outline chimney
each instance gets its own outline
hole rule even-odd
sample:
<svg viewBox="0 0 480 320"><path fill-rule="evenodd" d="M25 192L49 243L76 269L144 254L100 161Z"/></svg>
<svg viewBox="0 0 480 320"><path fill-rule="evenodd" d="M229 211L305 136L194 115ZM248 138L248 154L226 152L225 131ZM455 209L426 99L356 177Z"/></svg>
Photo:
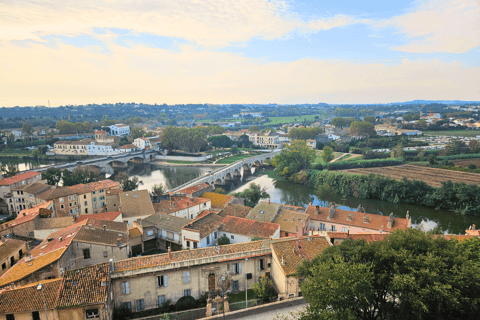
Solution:
<svg viewBox="0 0 480 320"><path fill-rule="evenodd" d="M28 255L25 255L25 262L28 262L32 260L33 258L34 257L30 254L26 254Z"/></svg>
<svg viewBox="0 0 480 320"><path fill-rule="evenodd" d="M63 238L61 237L59 237L59 242L62 242L63 240Z"/></svg>
<svg viewBox="0 0 480 320"><path fill-rule="evenodd" d="M271 202L270 197L268 200L268 204L272 203Z"/></svg>
<svg viewBox="0 0 480 320"><path fill-rule="evenodd" d="M194 202L194 198L192 197L190 197L190 201L193 202Z"/></svg>
<svg viewBox="0 0 480 320"><path fill-rule="evenodd" d="M316 215L319 215L320 213L320 208L319 210L320 206L318 205L316 205L316 212L315 210Z"/></svg>
<svg viewBox="0 0 480 320"><path fill-rule="evenodd" d="M284 267L286 265L285 260L283 254L281 257L281 262Z"/></svg>
<svg viewBox="0 0 480 320"><path fill-rule="evenodd" d="M54 240L54 238L47 238L47 241L50 242Z"/></svg>
<svg viewBox="0 0 480 320"><path fill-rule="evenodd" d="M26 216L26 214L27 213L23 212L23 216Z"/></svg>
<svg viewBox="0 0 480 320"><path fill-rule="evenodd" d="M333 204L330 208L329 211L329 215L327 219L330 220L332 219L336 208L336 206L334 202Z"/></svg>
<svg viewBox="0 0 480 320"><path fill-rule="evenodd" d="M122 246L122 239L123 238L119 237L117 239L117 246L120 246L118 247Z"/></svg>
<svg viewBox="0 0 480 320"><path fill-rule="evenodd" d="M387 228L392 228L393 226L394 219L393 216L393 211L389 216L387 224Z"/></svg>
<svg viewBox="0 0 480 320"><path fill-rule="evenodd" d="M114 266L113 259L109 259L110 269L110 273L113 273L114 271Z"/></svg>
<svg viewBox="0 0 480 320"><path fill-rule="evenodd" d="M369 223L369 220L368 215L365 215L363 219L364 224L365 223Z"/></svg>
<svg viewBox="0 0 480 320"><path fill-rule="evenodd" d="M168 256L170 260L172 258L171 251L171 247L168 247Z"/></svg>
<svg viewBox="0 0 480 320"><path fill-rule="evenodd" d="M106 225L103 225L103 230L106 231Z"/></svg>
<svg viewBox="0 0 480 320"><path fill-rule="evenodd" d="M353 221L353 214L352 213L348 213L347 220L352 221Z"/></svg>

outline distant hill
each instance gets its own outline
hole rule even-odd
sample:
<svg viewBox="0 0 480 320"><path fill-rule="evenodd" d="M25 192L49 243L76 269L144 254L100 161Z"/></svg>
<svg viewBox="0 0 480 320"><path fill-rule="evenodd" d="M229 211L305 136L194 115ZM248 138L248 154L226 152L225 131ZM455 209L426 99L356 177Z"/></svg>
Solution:
<svg viewBox="0 0 480 320"><path fill-rule="evenodd" d="M448 105L455 104L459 104L476 103L480 103L479 101L472 101L452 100L414 100L412 101L403 102L395 103L389 103L390 105L403 104L401 105L410 104L434 104L432 103L444 104Z"/></svg>

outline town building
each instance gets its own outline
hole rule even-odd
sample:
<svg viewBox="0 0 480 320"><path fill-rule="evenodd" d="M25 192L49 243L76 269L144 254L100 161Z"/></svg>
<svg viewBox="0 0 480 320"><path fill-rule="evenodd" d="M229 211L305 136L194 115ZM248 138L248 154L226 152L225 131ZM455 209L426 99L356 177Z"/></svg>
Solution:
<svg viewBox="0 0 480 320"><path fill-rule="evenodd" d="M0 240L0 263L1 267L0 272L0 276L2 275L10 268L19 260L20 260L27 251L26 242L21 240L13 239Z"/></svg>
<svg viewBox="0 0 480 320"><path fill-rule="evenodd" d="M307 139L306 142L307 146L313 149L317 149L316 148L317 141L314 139Z"/></svg>
<svg viewBox="0 0 480 320"><path fill-rule="evenodd" d="M275 133L271 131L267 132L250 132L246 134L249 136L249 140L253 145L262 147L263 148L279 148L281 145L278 134Z"/></svg>
<svg viewBox="0 0 480 320"><path fill-rule="evenodd" d="M141 224L143 228L143 240L144 250L146 251L154 249L166 250L170 247L172 251L182 250L182 228L193 220L161 213L156 213L142 220Z"/></svg>
<svg viewBox="0 0 480 320"><path fill-rule="evenodd" d="M174 196L195 197L200 197L203 192L211 192L213 191L213 187L208 184L204 182L203 182L196 185L176 191L177 192L170 192L170 195Z"/></svg>
<svg viewBox="0 0 480 320"><path fill-rule="evenodd" d="M13 235L28 238L34 238L34 233L37 222L42 216L47 217L51 216L54 206L53 201L50 201L34 207L22 210L14 220L0 224L0 236Z"/></svg>
<svg viewBox="0 0 480 320"><path fill-rule="evenodd" d="M133 227L129 228L129 240L130 250L129 257L141 256L142 255L144 251L143 234L143 229L138 224L134 222Z"/></svg>
<svg viewBox="0 0 480 320"><path fill-rule="evenodd" d="M18 210L14 201L13 189L19 188L37 182L41 181L41 174L33 171L28 171L30 172L21 173L9 178L4 178L0 180L0 199L4 200L0 202L0 212L7 213L11 215L23 209L27 208L27 204L18 204ZM20 205L22 206L20 210Z"/></svg>
<svg viewBox="0 0 480 320"><path fill-rule="evenodd" d="M350 234L359 233L367 233L365 232L376 233L381 232L390 233L397 229L404 230L411 226L411 221L409 215L405 218L399 218L393 217L393 214L386 216L353 211L342 210L337 208L335 204L334 204L328 208L310 205L307 208L305 213L309 215L310 219L310 230L313 232L334 231L349 232Z"/></svg>
<svg viewBox="0 0 480 320"><path fill-rule="evenodd" d="M51 188L46 191L41 193L36 196L40 202L44 202L53 201L54 205L54 215L58 217L62 217L70 215L79 215L80 207L80 203L75 190L69 187L60 187L56 186L58 187Z"/></svg>
<svg viewBox="0 0 480 320"><path fill-rule="evenodd" d="M88 154L88 147L90 143L95 143L87 139L83 139L78 141L73 141L61 140L54 143L54 150L55 154L60 155L70 155L77 156L82 155L87 156Z"/></svg>
<svg viewBox="0 0 480 320"><path fill-rule="evenodd" d="M122 191L119 195L120 205L118 209L122 212L122 221L127 222L129 226L133 226L133 222L139 220L145 219L155 213L155 210L152 204L150 196L148 190L139 190L135 191Z"/></svg>
<svg viewBox="0 0 480 320"><path fill-rule="evenodd" d="M116 125L112 125L108 128L110 128L110 134L114 136L119 136L130 135L130 128L128 125L122 124L114 124Z"/></svg>
<svg viewBox="0 0 480 320"><path fill-rule="evenodd" d="M180 217L187 219L195 219L198 215L204 211L211 209L211 200L206 198L182 197L175 197L171 196L169 200L162 200L157 203L154 203L155 212L160 213L168 214L173 216Z"/></svg>
<svg viewBox="0 0 480 320"><path fill-rule="evenodd" d="M30 208L43 203L46 201L37 196L41 194L47 192L55 187L47 184L43 181L39 181L31 184L27 184L20 187L14 188L12 190L13 197L15 205L15 213L19 213L22 209Z"/></svg>
<svg viewBox="0 0 480 320"><path fill-rule="evenodd" d="M69 187L76 195L78 200L79 208L79 215L88 214L94 214L106 211L107 204L106 197L106 192L113 190L122 190L119 183L109 179L104 180L85 184L79 184Z"/></svg>
<svg viewBox="0 0 480 320"><path fill-rule="evenodd" d="M64 216L66 217L42 218L36 219L35 221L34 238L37 239L42 240L46 239L49 235L58 231L64 228L74 224L75 220L74 221L74 216Z"/></svg>
<svg viewBox="0 0 480 320"><path fill-rule="evenodd" d="M234 198L234 196L227 195L211 192L203 192L200 196L200 197L205 199L209 199L211 204L211 208L215 210L220 210L227 206Z"/></svg>
<svg viewBox="0 0 480 320"><path fill-rule="evenodd" d="M144 137L138 137L140 138L136 138L133 143L136 147L137 148L141 150L147 150L151 149L151 147L150 140Z"/></svg>

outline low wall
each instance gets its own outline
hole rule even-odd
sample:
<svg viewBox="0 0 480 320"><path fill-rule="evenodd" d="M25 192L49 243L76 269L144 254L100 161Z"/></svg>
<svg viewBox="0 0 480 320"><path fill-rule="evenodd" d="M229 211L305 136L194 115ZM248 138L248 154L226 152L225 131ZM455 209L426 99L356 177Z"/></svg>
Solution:
<svg viewBox="0 0 480 320"><path fill-rule="evenodd" d="M241 317L245 317L253 315L257 315L261 314L265 312L274 311L279 311L284 308L303 305L307 303L303 297L298 297L296 298L288 299L281 301L276 302L262 305L246 309L230 312L225 314L225 319L222 313L214 316L202 318L200 319L204 320L212 320L217 319L234 320Z"/></svg>
<svg viewBox="0 0 480 320"><path fill-rule="evenodd" d="M170 161L179 161L196 162L205 161L211 158L212 156L213 155L208 155L200 157L179 156L170 156L156 155L155 159L157 160Z"/></svg>

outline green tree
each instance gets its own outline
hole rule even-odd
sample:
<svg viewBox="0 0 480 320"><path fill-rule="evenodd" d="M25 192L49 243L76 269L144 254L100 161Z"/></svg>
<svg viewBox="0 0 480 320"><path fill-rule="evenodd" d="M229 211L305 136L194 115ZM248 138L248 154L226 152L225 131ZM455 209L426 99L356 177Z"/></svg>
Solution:
<svg viewBox="0 0 480 320"><path fill-rule="evenodd" d="M368 122L373 124L375 121L375 116L371 115L372 116L364 116L363 121Z"/></svg>
<svg viewBox="0 0 480 320"><path fill-rule="evenodd" d="M328 163L334 159L334 151L331 147L327 146L326 145L323 149L322 158L326 164L327 163Z"/></svg>
<svg viewBox="0 0 480 320"><path fill-rule="evenodd" d="M22 135L27 138L30 138L32 136L33 132L33 128L32 124L28 122L24 122L22 125L21 132L22 130Z"/></svg>
<svg viewBox="0 0 480 320"><path fill-rule="evenodd" d="M365 122L355 121L350 124L349 134L353 136L357 135L360 136L372 137L376 135L375 128L373 124L368 122Z"/></svg>
<svg viewBox="0 0 480 320"><path fill-rule="evenodd" d="M215 136L210 136L207 140L210 144L216 148L227 148L232 146L233 142L228 136L224 135L219 135Z"/></svg>
<svg viewBox="0 0 480 320"><path fill-rule="evenodd" d="M333 118L330 123L334 126L336 127L340 127L340 128L344 127L348 125L348 123L346 119L342 117L335 117L337 118Z"/></svg>
<svg viewBox="0 0 480 320"><path fill-rule="evenodd" d="M469 149L465 142L461 140L457 139L452 139L444 146L447 151L449 155L453 155L462 154L468 153Z"/></svg>
<svg viewBox="0 0 480 320"><path fill-rule="evenodd" d="M273 281L268 277L264 275L262 276L261 276L259 281L254 283L255 284L251 287L258 299L259 299L263 302L270 302L270 298L275 296L276 292L273 285Z"/></svg>
<svg viewBox="0 0 480 320"><path fill-rule="evenodd" d="M72 173L66 169L63 170L62 175L63 186L70 186L78 184L84 184L99 181L103 178L96 172L87 168L76 167Z"/></svg>
<svg viewBox="0 0 480 320"><path fill-rule="evenodd" d="M157 184L153 185L151 193L152 196L160 196L164 194L166 190L163 184Z"/></svg>
<svg viewBox="0 0 480 320"><path fill-rule="evenodd" d="M126 136L122 136L119 142L120 147L121 146L125 145L129 143L128 137Z"/></svg>
<svg viewBox="0 0 480 320"><path fill-rule="evenodd" d="M394 157L398 158L402 158L403 157L405 152L404 151L404 145L402 143L398 143L400 144L397 144L394 150L393 149Z"/></svg>
<svg viewBox="0 0 480 320"><path fill-rule="evenodd" d="M138 189L139 185L143 184L143 182L136 177L129 178L126 174L125 174L123 178L121 179L120 184L122 188L123 191L133 191L137 189Z"/></svg>
<svg viewBox="0 0 480 320"><path fill-rule="evenodd" d="M260 128L258 127L259 126L253 125L249 127L248 130L249 132L253 132L260 131Z"/></svg>
<svg viewBox="0 0 480 320"><path fill-rule="evenodd" d="M255 207L261 199L271 198L270 197L270 195L266 192L266 188L261 186L254 183L251 183L249 188L248 188L241 192L231 194L234 196L239 197L245 199L245 205L251 207Z"/></svg>
<svg viewBox="0 0 480 320"><path fill-rule="evenodd" d="M477 153L480 149L480 142L477 140L470 140L468 146L472 153Z"/></svg>
<svg viewBox="0 0 480 320"><path fill-rule="evenodd" d="M480 290L478 283L478 275L480 271L480 257L477 252L480 248L480 239L476 238L459 243L455 240L449 241L442 237L433 237L415 229L408 229L404 231L398 230L388 236L388 240L372 242L344 240L341 244L325 249L322 254L309 262L305 260L297 271L297 276L305 280L300 285L303 295L308 303L307 312L303 319L440 319L475 319L480 309L478 301Z"/></svg>
<svg viewBox="0 0 480 320"><path fill-rule="evenodd" d="M289 131L288 135L291 140L303 140L312 139L317 135L325 131L321 128L317 127L313 128L293 128Z"/></svg>
<svg viewBox="0 0 480 320"><path fill-rule="evenodd" d="M42 174L42 179L43 179L47 180L47 184L52 185L58 185L62 177L62 174L60 169L54 168L49 168L43 173Z"/></svg>
<svg viewBox="0 0 480 320"><path fill-rule="evenodd" d="M316 156L316 151L308 146L304 140L293 140L290 145L288 145L282 150L280 154L276 155L271 163L276 167L276 173L281 176L288 178L299 171L308 169L310 165L314 160Z"/></svg>
<svg viewBox="0 0 480 320"><path fill-rule="evenodd" d="M230 239L224 234L223 236L219 237L217 242L219 246L220 245L226 245L230 244Z"/></svg>
<svg viewBox="0 0 480 320"><path fill-rule="evenodd" d="M131 131L131 135L132 139L136 139L144 136L145 134L144 130L142 128L138 127L133 127Z"/></svg>
<svg viewBox="0 0 480 320"><path fill-rule="evenodd" d="M430 165L432 165L436 164L436 155L434 154L430 154L427 158Z"/></svg>
<svg viewBox="0 0 480 320"><path fill-rule="evenodd" d="M403 120L406 121L408 121L409 122L413 120L413 116L410 114L406 114L403 116Z"/></svg>
<svg viewBox="0 0 480 320"><path fill-rule="evenodd" d="M14 176L18 173L18 169L17 166L12 163L9 163L8 165L5 163L4 162L0 168L1 173L4 179L5 178L6 178Z"/></svg>

